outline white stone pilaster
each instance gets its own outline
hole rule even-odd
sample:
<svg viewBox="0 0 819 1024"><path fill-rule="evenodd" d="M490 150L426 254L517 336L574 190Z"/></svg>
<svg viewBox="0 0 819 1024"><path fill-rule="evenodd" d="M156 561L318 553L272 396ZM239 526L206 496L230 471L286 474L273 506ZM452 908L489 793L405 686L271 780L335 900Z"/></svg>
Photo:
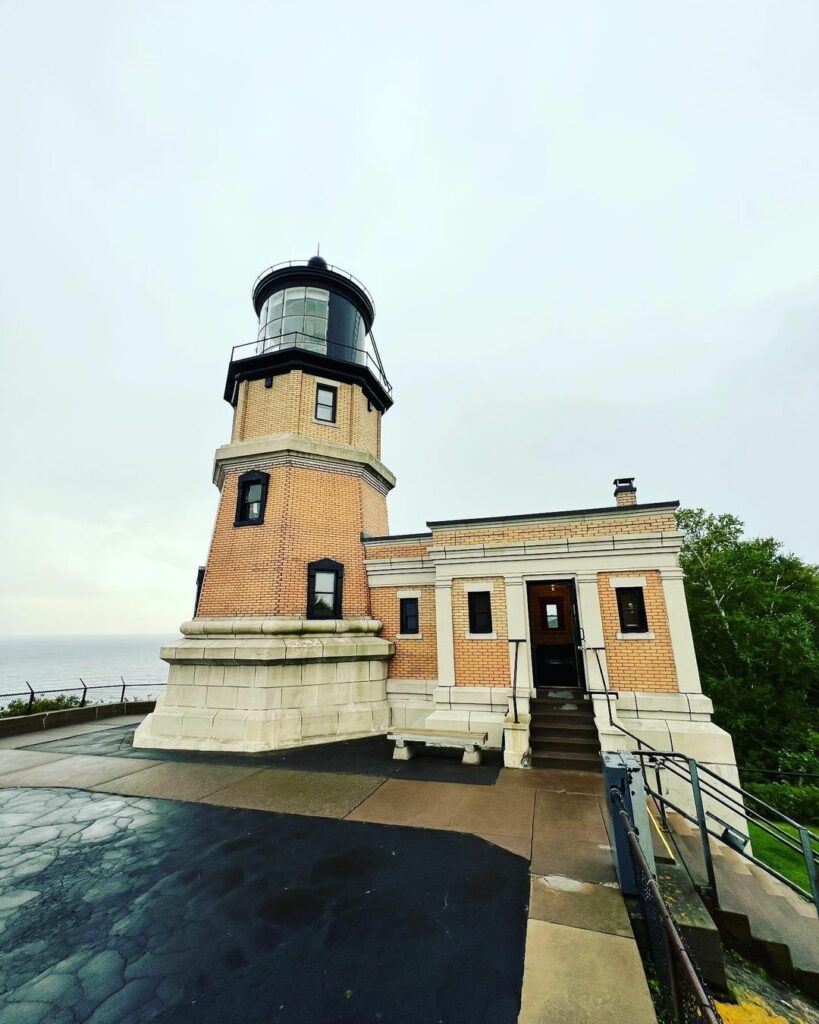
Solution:
<svg viewBox="0 0 819 1024"><path fill-rule="evenodd" d="M679 691L685 693L702 693L693 640L684 589L684 575L682 569L675 567L660 570Z"/></svg>
<svg viewBox="0 0 819 1024"><path fill-rule="evenodd" d="M600 676L601 667L608 683L605 646L597 578L597 573L579 573L576 578L578 613L584 644L584 663L587 689L596 691L603 689L603 681ZM599 648L597 654L588 648ZM599 668L597 655L599 655Z"/></svg>
<svg viewBox="0 0 819 1024"><path fill-rule="evenodd" d="M508 576L504 578L506 603L508 636L510 640L520 639L525 642L518 645L509 643L510 671L510 680L514 679L515 646L519 647L517 666L517 694L528 697L532 687L531 649L528 639L528 609L526 585L522 576Z"/></svg>
<svg viewBox="0 0 819 1024"><path fill-rule="evenodd" d="M452 580L440 580L435 582L436 625L437 639L438 682L440 686L455 686L455 670L453 632L452 593Z"/></svg>

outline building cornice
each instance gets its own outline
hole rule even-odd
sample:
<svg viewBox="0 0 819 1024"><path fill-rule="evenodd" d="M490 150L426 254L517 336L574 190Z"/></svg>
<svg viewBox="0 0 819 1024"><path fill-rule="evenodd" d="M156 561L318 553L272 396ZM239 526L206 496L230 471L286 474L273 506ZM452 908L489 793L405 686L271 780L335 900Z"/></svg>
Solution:
<svg viewBox="0 0 819 1024"><path fill-rule="evenodd" d="M480 529L490 525L494 527L517 526L544 521L584 521L591 519L611 518L616 519L653 512L663 511L674 512L679 506L679 501L666 501L662 502L637 504L628 506L609 506L574 510L479 518L438 521L428 521L426 525L434 532L438 530L461 529Z"/></svg>
<svg viewBox="0 0 819 1024"><path fill-rule="evenodd" d="M325 470L360 471L372 484L385 494L395 486L396 479L389 469L370 453L362 449L320 441L291 433L226 444L217 449L214 460L213 482L221 489L226 471L251 466L289 464L297 464Z"/></svg>

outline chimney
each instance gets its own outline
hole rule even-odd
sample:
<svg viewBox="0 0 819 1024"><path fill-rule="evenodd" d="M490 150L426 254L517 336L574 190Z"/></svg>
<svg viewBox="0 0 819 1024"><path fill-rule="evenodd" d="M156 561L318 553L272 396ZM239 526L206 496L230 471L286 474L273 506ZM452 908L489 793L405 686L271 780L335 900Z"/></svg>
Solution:
<svg viewBox="0 0 819 1024"><path fill-rule="evenodd" d="M615 501L618 506L632 506L637 504L637 493L634 484L634 477L630 478L617 478L613 481L615 488L614 493Z"/></svg>

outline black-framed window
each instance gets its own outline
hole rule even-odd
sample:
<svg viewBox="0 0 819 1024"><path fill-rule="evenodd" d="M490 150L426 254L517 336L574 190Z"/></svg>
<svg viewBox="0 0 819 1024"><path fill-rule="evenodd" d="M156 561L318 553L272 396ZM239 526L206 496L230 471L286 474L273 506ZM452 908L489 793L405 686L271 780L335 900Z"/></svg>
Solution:
<svg viewBox="0 0 819 1024"><path fill-rule="evenodd" d="M258 525L263 523L269 482L269 474L257 471L251 471L240 475L238 481L237 505L234 526Z"/></svg>
<svg viewBox="0 0 819 1024"><path fill-rule="evenodd" d="M492 633L491 593L487 591L471 591L467 593L469 617L469 633L474 634L487 634Z"/></svg>
<svg viewBox="0 0 819 1024"><path fill-rule="evenodd" d="M343 565L330 559L324 559L308 564L307 618L340 618L342 613Z"/></svg>
<svg viewBox="0 0 819 1024"><path fill-rule="evenodd" d="M648 631L644 594L642 587L617 587L616 592L620 626L621 633L644 633Z"/></svg>
<svg viewBox="0 0 819 1024"><path fill-rule="evenodd" d="M317 384L316 390L315 411L315 418L321 422L332 423L336 423L337 401L337 388L327 385Z"/></svg>
<svg viewBox="0 0 819 1024"><path fill-rule="evenodd" d="M419 633L419 601L417 597L405 597L400 599L400 633L403 635L415 635Z"/></svg>

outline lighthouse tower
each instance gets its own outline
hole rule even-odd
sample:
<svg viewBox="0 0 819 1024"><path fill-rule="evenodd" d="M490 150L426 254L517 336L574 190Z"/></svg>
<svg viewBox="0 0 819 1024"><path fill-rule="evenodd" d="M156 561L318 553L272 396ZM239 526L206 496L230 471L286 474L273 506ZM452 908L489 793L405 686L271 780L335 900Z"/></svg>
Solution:
<svg viewBox="0 0 819 1024"><path fill-rule="evenodd" d="M182 639L162 649L161 656L170 666L167 690L135 735L136 747L255 751L383 733L390 723L386 689L387 665L395 644L378 636L381 622L371 617L362 536L388 534L386 496L396 481L381 461L381 418L392 404L391 391L372 335L374 300L361 282L316 256L309 260L276 265L263 272L253 285L253 302L258 321L257 341L233 348L224 395L233 408L232 441L216 450L213 479L221 495L207 563L199 580L194 618L181 626Z"/></svg>

